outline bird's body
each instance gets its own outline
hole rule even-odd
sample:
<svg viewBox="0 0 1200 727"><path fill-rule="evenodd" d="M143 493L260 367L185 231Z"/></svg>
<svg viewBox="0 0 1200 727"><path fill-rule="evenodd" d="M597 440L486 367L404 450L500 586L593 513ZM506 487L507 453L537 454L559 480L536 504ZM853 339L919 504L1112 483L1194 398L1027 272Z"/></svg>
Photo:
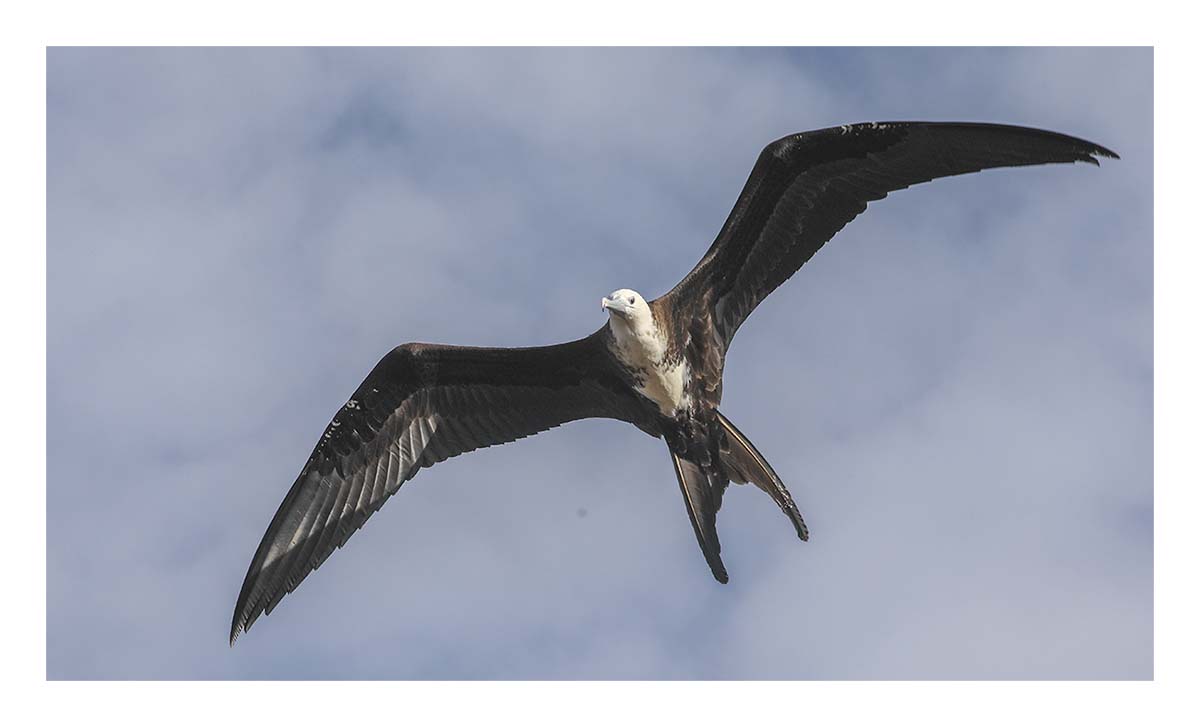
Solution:
<svg viewBox="0 0 1200 727"><path fill-rule="evenodd" d="M627 422L666 442L696 538L717 581L727 582L714 522L728 483L752 483L772 497L805 541L809 532L790 494L764 457L720 411L724 361L734 334L753 309L872 201L915 183L995 167L1085 161L1116 154L1089 142L1047 131L989 124L890 122L837 127L787 136L765 147L721 232L696 267L668 293L650 302L631 289L618 289L601 301L610 321L589 336L561 345L515 349L403 344L380 361L330 423L265 533L244 581L234 615L231 643L339 547L405 482L423 468L477 448L508 442L578 419L602 416Z"/></svg>
<svg viewBox="0 0 1200 727"><path fill-rule="evenodd" d="M629 373L633 389L655 404L663 416L672 417L677 413L691 408L693 401L689 387L691 380L691 364L682 353L668 326L658 321L649 307L635 290L619 290L602 300L602 308L618 311L607 324L609 331L606 341L611 353ZM625 315L620 305L628 306L630 310L641 312L641 316Z"/></svg>

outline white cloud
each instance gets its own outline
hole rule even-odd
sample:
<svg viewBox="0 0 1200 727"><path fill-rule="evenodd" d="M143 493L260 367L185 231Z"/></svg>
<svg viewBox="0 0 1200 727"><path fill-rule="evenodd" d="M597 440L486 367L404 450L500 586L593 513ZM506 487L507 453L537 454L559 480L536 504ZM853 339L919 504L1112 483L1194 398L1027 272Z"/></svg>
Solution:
<svg viewBox="0 0 1200 727"><path fill-rule="evenodd" d="M49 323L48 673L51 678L592 678L1149 677L1151 657L1151 375L1150 52L1146 50L165 50L51 50L48 63ZM771 502L750 488L731 491L718 523L732 584L713 583L695 544L662 444L616 422L582 422L515 444L471 454L424 472L232 651L223 644L234 599L257 540L327 419L383 351L404 340L526 346L577 337L602 324L594 297L625 284L655 296L675 284L710 243L763 143L789 132L857 120L925 117L1017 121L1090 137L1126 157L1105 166L997 172L920 187L873 206L754 314L731 351L724 407L790 484L814 533L803 545Z"/></svg>

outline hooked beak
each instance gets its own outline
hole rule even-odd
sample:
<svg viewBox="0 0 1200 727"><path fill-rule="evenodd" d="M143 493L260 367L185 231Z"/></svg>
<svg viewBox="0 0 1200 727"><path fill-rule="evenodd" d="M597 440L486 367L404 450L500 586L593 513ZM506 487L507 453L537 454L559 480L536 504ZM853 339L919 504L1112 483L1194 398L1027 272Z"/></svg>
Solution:
<svg viewBox="0 0 1200 727"><path fill-rule="evenodd" d="M602 310L608 310L621 316L625 316L629 308L624 303L619 300L613 299L606 296L601 299L601 306Z"/></svg>

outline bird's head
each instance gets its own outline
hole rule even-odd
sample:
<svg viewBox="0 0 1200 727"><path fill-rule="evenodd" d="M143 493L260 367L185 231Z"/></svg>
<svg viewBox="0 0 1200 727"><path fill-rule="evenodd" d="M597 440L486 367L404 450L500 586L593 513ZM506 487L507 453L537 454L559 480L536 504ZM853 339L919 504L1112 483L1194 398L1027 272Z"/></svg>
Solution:
<svg viewBox="0 0 1200 727"><path fill-rule="evenodd" d="M624 327L636 332L653 325L652 313L648 304L640 294L630 289L619 289L604 297L601 302L602 309L608 311L612 324Z"/></svg>

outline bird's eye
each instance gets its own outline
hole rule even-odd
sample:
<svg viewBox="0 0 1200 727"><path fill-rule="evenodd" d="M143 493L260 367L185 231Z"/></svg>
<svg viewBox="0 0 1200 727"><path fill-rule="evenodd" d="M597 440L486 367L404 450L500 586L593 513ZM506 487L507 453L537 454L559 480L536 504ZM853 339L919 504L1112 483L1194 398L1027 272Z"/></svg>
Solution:
<svg viewBox="0 0 1200 727"><path fill-rule="evenodd" d="M632 297L630 297L629 300L629 304L632 305L635 303L635 299Z"/></svg>

